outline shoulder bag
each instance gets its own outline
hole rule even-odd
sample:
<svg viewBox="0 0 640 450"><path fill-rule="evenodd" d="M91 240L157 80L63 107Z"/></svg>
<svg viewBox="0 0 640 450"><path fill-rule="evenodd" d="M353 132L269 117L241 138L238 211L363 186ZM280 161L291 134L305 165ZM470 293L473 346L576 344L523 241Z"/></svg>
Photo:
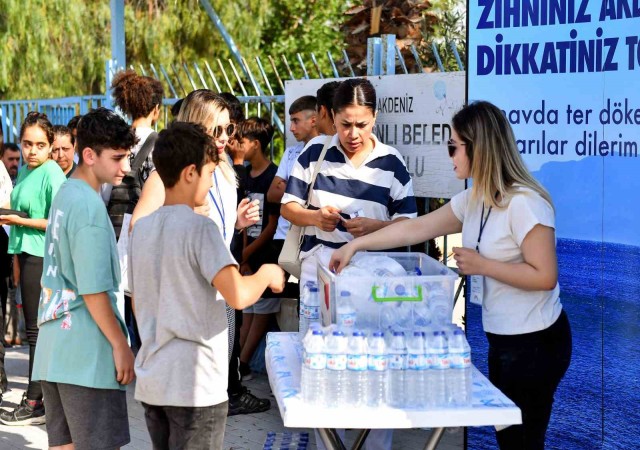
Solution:
<svg viewBox="0 0 640 450"><path fill-rule="evenodd" d="M298 226L291 223L290 227L287 233L278 261L279 266L285 271L299 279L301 274L301 267L300 252L302 241L304 237L304 233L305 227ZM325 155L331 143L332 136L328 136L314 169L308 191L307 200L304 208L308 208L312 191L317 175L324 160Z"/></svg>

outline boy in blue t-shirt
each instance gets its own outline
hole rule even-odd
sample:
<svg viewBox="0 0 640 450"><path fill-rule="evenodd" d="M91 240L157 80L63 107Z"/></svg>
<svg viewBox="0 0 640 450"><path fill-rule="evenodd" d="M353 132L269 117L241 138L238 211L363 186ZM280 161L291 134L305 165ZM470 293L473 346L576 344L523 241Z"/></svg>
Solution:
<svg viewBox="0 0 640 450"><path fill-rule="evenodd" d="M46 417L49 446L80 449L116 449L130 442L125 386L134 379L134 357L128 345L125 325L117 310L115 293L120 283L120 271L114 231L98 189L104 183L119 184L130 169L128 156L136 138L131 128L115 112L99 107L83 117L78 124L77 141L79 165L71 178L62 185L52 204L46 233L41 295L38 314L39 336L34 359L33 380L41 380L46 406Z"/></svg>

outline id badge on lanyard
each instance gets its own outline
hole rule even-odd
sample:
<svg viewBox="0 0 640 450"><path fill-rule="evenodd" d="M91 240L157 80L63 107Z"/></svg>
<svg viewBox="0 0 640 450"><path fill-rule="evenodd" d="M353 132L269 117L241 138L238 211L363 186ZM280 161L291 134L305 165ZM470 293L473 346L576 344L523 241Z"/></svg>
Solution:
<svg viewBox="0 0 640 450"><path fill-rule="evenodd" d="M478 275L470 275L470 302L482 306L484 294L484 276ZM479 247L482 235L492 209L492 206L489 207L486 218L484 212L486 210L483 202L478 238L476 246L476 250L479 254Z"/></svg>

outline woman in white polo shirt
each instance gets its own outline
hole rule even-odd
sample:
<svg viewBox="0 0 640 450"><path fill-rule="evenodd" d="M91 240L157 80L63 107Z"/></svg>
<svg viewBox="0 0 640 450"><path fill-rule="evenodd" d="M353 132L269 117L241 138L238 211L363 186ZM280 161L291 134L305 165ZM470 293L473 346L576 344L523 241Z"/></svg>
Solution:
<svg viewBox="0 0 640 450"><path fill-rule="evenodd" d="M550 196L528 172L517 149L512 129L501 110L487 102L475 102L459 111L452 120L453 129L449 149L456 175L460 179L473 178L473 187L457 195L445 206L427 215L390 226L383 233L377 232L352 241L333 254L330 266L339 271L347 265L355 252L414 244L442 235L462 232L463 247L453 249L460 272L471 276L471 295L482 304L483 326L489 342L489 379L522 410L523 424L509 427L496 433L500 449L543 449L555 391L570 364L572 346L569 322L560 302L555 241L555 216Z"/></svg>

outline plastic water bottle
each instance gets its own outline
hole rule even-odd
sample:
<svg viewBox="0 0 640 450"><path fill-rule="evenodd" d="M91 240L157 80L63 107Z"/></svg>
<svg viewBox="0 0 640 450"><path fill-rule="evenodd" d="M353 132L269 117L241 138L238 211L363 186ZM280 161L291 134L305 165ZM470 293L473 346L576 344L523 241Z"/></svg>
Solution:
<svg viewBox="0 0 640 450"><path fill-rule="evenodd" d="M347 381L346 398L347 404L354 406L360 406L364 405L366 401L368 353L367 352L367 343L364 333L360 331L356 331L348 338L347 357Z"/></svg>
<svg viewBox="0 0 640 450"><path fill-rule="evenodd" d="M376 407L382 406L385 402L386 397L387 379L387 357L386 346L383 332L377 331L371 335L368 344L368 361L367 384L367 402L369 406Z"/></svg>
<svg viewBox="0 0 640 450"><path fill-rule="evenodd" d="M407 361L406 384L406 406L410 408L422 408L426 406L426 383L425 378L427 370L423 334L421 331L414 331L413 335L407 340Z"/></svg>
<svg viewBox="0 0 640 450"><path fill-rule="evenodd" d="M467 341L463 330L457 328L453 333L449 340L449 349L450 369L447 378L447 401L450 406L467 406L471 404L472 389L471 370L471 356L470 347Z"/></svg>
<svg viewBox="0 0 640 450"><path fill-rule="evenodd" d="M347 349L347 339L345 335L342 331L335 331L326 339L326 352L327 356L326 365L326 385L325 393L326 405L330 407L337 407L344 404L346 380L346 375L347 357L346 353Z"/></svg>
<svg viewBox="0 0 640 450"><path fill-rule="evenodd" d="M308 302L310 285L312 285L312 282L308 282L302 289L300 296L299 309L299 337L301 341L305 338L308 330L308 315L307 306Z"/></svg>
<svg viewBox="0 0 640 450"><path fill-rule="evenodd" d="M442 407L447 405L446 375L450 366L446 339L444 331L433 331L431 337L427 340L428 344L428 352L430 360L430 368L427 379L429 406L436 407Z"/></svg>
<svg viewBox="0 0 640 450"><path fill-rule="evenodd" d="M325 396L326 361L327 359L323 334L321 330L315 330L305 339L304 358L301 377L301 387L303 399L306 403L315 404L321 404Z"/></svg>
<svg viewBox="0 0 640 450"><path fill-rule="evenodd" d="M348 291L341 291L338 301L336 311L336 319L339 330L349 334L351 334L356 322L356 310L351 297L351 293Z"/></svg>
<svg viewBox="0 0 640 450"><path fill-rule="evenodd" d="M305 450L309 448L309 433L304 432L302 433L297 433L287 432L277 433L272 431L267 434L263 448L263 450Z"/></svg>
<svg viewBox="0 0 640 450"><path fill-rule="evenodd" d="M399 408L405 407L406 403L405 380L407 361L407 351L404 332L398 331L394 331L389 351L389 378L388 401L389 405Z"/></svg>
<svg viewBox="0 0 640 450"><path fill-rule="evenodd" d="M431 319L432 323L442 326L451 323L452 309L452 300L445 290L440 287L437 287L429 291L428 302L429 300L429 307L431 314Z"/></svg>
<svg viewBox="0 0 640 450"><path fill-rule="evenodd" d="M321 325L320 312L320 300L318 288L315 283L309 287L309 293L307 298L306 309L307 327L312 328L316 324Z"/></svg>

